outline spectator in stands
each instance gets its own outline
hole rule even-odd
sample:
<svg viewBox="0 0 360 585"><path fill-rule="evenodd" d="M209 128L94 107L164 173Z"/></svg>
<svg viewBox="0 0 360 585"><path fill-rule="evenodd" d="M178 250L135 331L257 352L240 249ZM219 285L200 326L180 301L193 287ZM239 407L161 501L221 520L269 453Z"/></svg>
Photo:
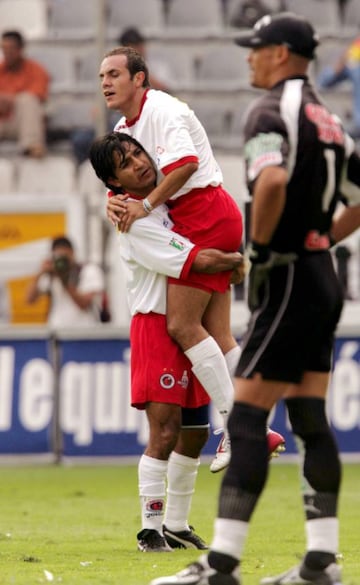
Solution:
<svg viewBox="0 0 360 585"><path fill-rule="evenodd" d="M355 38L337 60L332 64L325 66L320 73L317 80L317 84L321 89L334 87L342 82L350 80L352 84L353 101L352 118L351 126L347 130L354 139L360 139L360 36Z"/></svg>
<svg viewBox="0 0 360 585"><path fill-rule="evenodd" d="M171 94L171 83L173 76L170 68L166 61L149 57L147 53L147 45L146 40L139 30L133 26L128 28L124 29L118 40L119 45L132 47L145 59L148 65L150 86L154 89L165 91Z"/></svg>
<svg viewBox="0 0 360 585"><path fill-rule="evenodd" d="M51 255L42 262L40 269L29 286L26 298L28 303L32 304L42 295L48 295L50 302L48 318L48 324L53 327L62 326L90 326L101 321L101 317L105 288L103 272L100 267L94 264L79 264L76 259L72 242L66 237L62 236L54 239L51 246Z"/></svg>
<svg viewBox="0 0 360 585"><path fill-rule="evenodd" d="M245 28L251 28L259 18L267 14L282 11L286 9L286 0L276 0L272 1L268 0L239 0L239 3L230 15L230 25L234 27Z"/></svg>
<svg viewBox="0 0 360 585"><path fill-rule="evenodd" d="M37 158L43 157L46 151L45 134L45 122L44 105L48 95L50 77L47 71L38 63L26 57L24 52L25 44L23 36L17 31L7 31L2 33L1 42L1 47L3 54L3 59L0 63L0 139L18 140L19 149L22 154Z"/></svg>

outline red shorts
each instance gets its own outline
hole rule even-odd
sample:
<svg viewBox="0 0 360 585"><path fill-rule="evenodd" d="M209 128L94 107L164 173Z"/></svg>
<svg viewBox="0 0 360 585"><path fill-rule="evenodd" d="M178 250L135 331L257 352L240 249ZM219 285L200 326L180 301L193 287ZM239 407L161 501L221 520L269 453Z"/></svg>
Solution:
<svg viewBox="0 0 360 585"><path fill-rule="evenodd" d="M235 200L222 187L207 187L203 189L194 189L187 194L176 199L167 202L170 209L170 215L175 225L172 230L188 238L195 244L203 248L214 248L229 252L238 251L242 243L243 231L243 221L241 212ZM230 271L213 274L204 274L191 272L185 278L180 280L169 278L169 283L181 284L199 288L209 291L225 292L229 286Z"/></svg>
<svg viewBox="0 0 360 585"><path fill-rule="evenodd" d="M180 348L170 337L167 332L165 315L154 313L147 314L136 314L132 319L130 327L131 361L131 405L139 409L144 409L147 402L156 402L177 404L185 408L197 408L210 402L209 396L192 373L191 364Z"/></svg>

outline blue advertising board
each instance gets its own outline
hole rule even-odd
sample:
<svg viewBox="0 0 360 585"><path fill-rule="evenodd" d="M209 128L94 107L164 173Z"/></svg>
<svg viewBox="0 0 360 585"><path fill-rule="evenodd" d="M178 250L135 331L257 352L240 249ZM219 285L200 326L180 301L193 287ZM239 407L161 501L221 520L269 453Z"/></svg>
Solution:
<svg viewBox="0 0 360 585"><path fill-rule="evenodd" d="M88 338L73 335L69 338L59 338L57 345L57 360L54 364L47 337L40 339L0 339L0 454L50 453L55 450L54 439L54 424L56 420L61 437L61 453L65 456L107 456L138 455L142 453L147 441L148 432L145 413L130 407L129 357L130 358L129 338L117 338L113 335ZM328 399L328 415L342 453L360 453L360 336L337 337L334 354L334 371ZM296 453L284 405L280 403L271 415L270 425L285 436L287 453ZM203 453L210 454L215 451L219 438L212 435ZM210 409L212 429L219 427L220 419L215 411Z"/></svg>

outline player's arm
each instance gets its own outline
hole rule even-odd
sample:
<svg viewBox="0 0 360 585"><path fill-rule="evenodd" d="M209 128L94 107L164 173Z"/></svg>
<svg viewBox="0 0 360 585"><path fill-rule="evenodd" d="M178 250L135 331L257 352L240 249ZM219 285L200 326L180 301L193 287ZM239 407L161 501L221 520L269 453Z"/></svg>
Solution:
<svg viewBox="0 0 360 585"><path fill-rule="evenodd" d="M238 252L230 253L226 253L216 249L200 249L197 253L192 264L191 269L192 271L196 272L212 274L219 272L233 270L244 265L243 256Z"/></svg>
<svg viewBox="0 0 360 585"><path fill-rule="evenodd" d="M215 249L203 249L195 245L186 238L172 231L163 225L162 218L157 211L147 217L135 222L130 232L121 234L120 252L126 261L134 261L149 270L177 278L186 278L190 271L209 273L236 270L242 274L243 268L243 256L238 252L228 253Z"/></svg>
<svg viewBox="0 0 360 585"><path fill-rule="evenodd" d="M250 237L252 241L262 245L267 245L270 241L275 230L278 224L284 209L286 200L286 190L288 177L288 173L284 168L277 166L270 166L263 169L256 181L253 191L253 199L251 208L250 231Z"/></svg>
<svg viewBox="0 0 360 585"><path fill-rule="evenodd" d="M336 243L342 240L357 230L360 226L360 156L355 150L355 145L352 139L348 136L346 136L345 148L347 157L344 165L340 187L343 199L346 205L341 207L339 212L334 215L330 232L332 241Z"/></svg>
<svg viewBox="0 0 360 585"><path fill-rule="evenodd" d="M334 217L332 222L332 226L330 231L331 237L332 242L335 244L346 238L346 237L350 235L360 227L360 204L355 206L350 207L346 206L342 207L340 211L336 213Z"/></svg>
<svg viewBox="0 0 360 585"><path fill-rule="evenodd" d="M183 163L173 168L155 188L154 188L146 199L148 210L146 211L143 201L136 201L127 202L123 205L120 203L121 197L118 197L116 202L109 202L109 206L117 204L120 213L118 216L118 225L121 232L128 232L133 222L137 219L144 217L160 204L164 203L180 189L198 168L198 162L195 160L188 160L184 159Z"/></svg>

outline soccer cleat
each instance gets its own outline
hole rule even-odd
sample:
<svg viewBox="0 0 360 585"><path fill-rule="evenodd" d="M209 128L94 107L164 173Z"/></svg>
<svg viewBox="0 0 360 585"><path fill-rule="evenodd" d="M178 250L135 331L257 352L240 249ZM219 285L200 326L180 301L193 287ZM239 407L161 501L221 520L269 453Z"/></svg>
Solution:
<svg viewBox="0 0 360 585"><path fill-rule="evenodd" d="M276 576L264 578L260 582L261 585L341 585L341 571L339 566L335 563L332 563L323 570L316 571L308 568L304 564L293 567L287 571Z"/></svg>
<svg viewBox="0 0 360 585"><path fill-rule="evenodd" d="M222 437L217 448L215 456L210 465L210 472L215 473L221 471L229 465L231 454L230 444L230 440L227 432L224 432ZM214 434L218 434L224 431L221 429L219 429L214 432Z"/></svg>
<svg viewBox="0 0 360 585"><path fill-rule="evenodd" d="M176 548L187 549L196 549L205 550L209 548L203 540L194 532L194 528L190 525L189 530L185 530L176 532L169 530L164 524L163 529L163 533L166 540L168 544L172 549Z"/></svg>
<svg viewBox="0 0 360 585"><path fill-rule="evenodd" d="M209 567L206 561L206 557L201 557L198 561L189 565L183 570L171 576L157 578L151 581L149 585L240 585L240 580L234 574L228 574L218 573L216 570Z"/></svg>
<svg viewBox="0 0 360 585"><path fill-rule="evenodd" d="M157 530L149 529L142 529L137 535L137 539L138 541L137 546L139 551L144 552L173 552L173 550L167 543L165 537L160 534Z"/></svg>
<svg viewBox="0 0 360 585"><path fill-rule="evenodd" d="M285 440L283 436L279 433L274 431L268 426L267 433L268 449L270 458L278 457L280 453L285 451Z"/></svg>
<svg viewBox="0 0 360 585"><path fill-rule="evenodd" d="M222 438L219 444L214 458L210 466L210 471L215 473L225 468L229 465L231 455L230 440L228 434L224 433ZM270 458L278 457L281 452L285 451L285 439L281 434L273 430L268 427L267 432L268 450ZM221 429L214 431L214 434L218 434L223 431Z"/></svg>

